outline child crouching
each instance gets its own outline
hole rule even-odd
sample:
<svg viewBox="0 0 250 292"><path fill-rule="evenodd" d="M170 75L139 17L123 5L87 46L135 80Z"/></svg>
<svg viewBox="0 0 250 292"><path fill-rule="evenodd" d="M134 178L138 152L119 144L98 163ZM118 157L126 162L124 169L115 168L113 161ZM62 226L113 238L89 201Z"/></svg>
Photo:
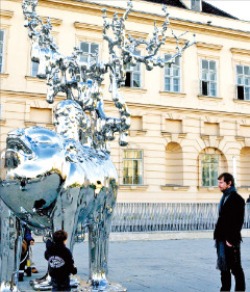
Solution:
<svg viewBox="0 0 250 292"><path fill-rule="evenodd" d="M63 230L57 230L53 235L53 243L50 239L46 242L46 246L45 257L48 262L48 270L51 277L52 285L52 291L70 291L70 274L77 274L77 269L74 265L73 257L71 252L65 245L67 240L68 234Z"/></svg>

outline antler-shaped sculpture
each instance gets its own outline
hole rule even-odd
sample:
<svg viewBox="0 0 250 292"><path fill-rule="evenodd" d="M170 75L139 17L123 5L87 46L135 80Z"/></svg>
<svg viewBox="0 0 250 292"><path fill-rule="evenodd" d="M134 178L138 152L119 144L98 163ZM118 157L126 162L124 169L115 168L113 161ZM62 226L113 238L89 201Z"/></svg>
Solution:
<svg viewBox="0 0 250 292"><path fill-rule="evenodd" d="M174 35L177 44L176 53L170 56L167 60L159 55L159 50L166 41L166 35L169 23L169 14L165 5L163 9L165 20L160 30L155 23L152 38L147 41L143 39L138 39L131 36L126 37L125 22L132 8L132 0L128 1L126 10L120 19L116 13L115 13L111 21L107 20L106 9L102 9L103 15L103 39L108 42L109 56L108 62L100 62L98 58L98 52L94 57L95 60L90 63L81 61L82 50L75 48L71 56L65 56L60 53L51 35L51 31L52 27L49 19L44 24L36 12L36 7L39 0L23 0L22 8L26 20L25 25L29 30L29 36L32 41L31 60L39 63L37 78L47 78L48 91L47 89L47 101L52 104L56 96L59 92L65 93L67 98L74 100L81 105L84 112L88 112L89 117L91 121L89 124L91 128L86 132L90 133L88 141L93 148L103 150L108 152L106 142L114 139L114 133L118 131L120 135L119 142L120 146L127 146L127 137L130 124L130 114L125 101L119 91L120 87L124 86L126 77L126 68L134 66L139 62L145 64L147 70L151 70L156 66L163 67L167 63L173 63L176 57L181 55L183 51L195 42L186 42L181 49L179 43L179 38ZM120 118L108 117L105 113L103 99L101 91L101 84L106 73L109 73L110 81L109 93L110 91L113 101L120 114ZM136 54L136 48L142 45L146 46L147 55L144 56Z"/></svg>

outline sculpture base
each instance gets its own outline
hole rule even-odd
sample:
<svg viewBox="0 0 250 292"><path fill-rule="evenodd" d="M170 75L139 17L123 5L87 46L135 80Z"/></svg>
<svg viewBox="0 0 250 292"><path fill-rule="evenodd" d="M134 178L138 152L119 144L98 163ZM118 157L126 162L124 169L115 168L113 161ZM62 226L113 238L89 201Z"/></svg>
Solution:
<svg viewBox="0 0 250 292"><path fill-rule="evenodd" d="M112 283L114 282L109 283L108 287L102 288L97 288L93 287L90 283L83 281L81 281L79 286L78 286L76 290L72 289L72 292L108 292L126 292L127 290L127 288L125 288L118 283Z"/></svg>

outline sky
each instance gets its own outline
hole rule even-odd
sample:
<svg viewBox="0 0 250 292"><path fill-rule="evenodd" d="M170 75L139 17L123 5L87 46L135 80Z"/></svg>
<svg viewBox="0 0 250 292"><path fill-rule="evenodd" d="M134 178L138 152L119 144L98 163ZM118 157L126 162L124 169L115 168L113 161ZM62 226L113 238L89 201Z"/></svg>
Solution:
<svg viewBox="0 0 250 292"><path fill-rule="evenodd" d="M245 20L250 21L250 0L204 0L204 1L209 3L218 8L242 20Z"/></svg>

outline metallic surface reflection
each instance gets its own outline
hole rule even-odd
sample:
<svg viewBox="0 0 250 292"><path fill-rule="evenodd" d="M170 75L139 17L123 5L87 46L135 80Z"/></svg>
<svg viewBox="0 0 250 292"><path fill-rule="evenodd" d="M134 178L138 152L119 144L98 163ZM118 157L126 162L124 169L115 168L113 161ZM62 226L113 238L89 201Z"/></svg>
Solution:
<svg viewBox="0 0 250 292"><path fill-rule="evenodd" d="M51 237L52 232L62 228L68 232L68 246L72 251L75 240L83 237L77 226L87 227L89 234L89 283L82 291L123 291L127 290L118 284L111 284L107 279L108 245L111 219L117 197L118 181L117 172L109 156L108 142L114 140L116 132L119 136L119 146L126 146L130 119L130 114L125 101L119 90L125 83L127 68L132 68L138 63L143 63L148 71L156 67L161 67L174 61L187 48L195 42L189 40L180 48L178 38L174 35L177 44L176 52L167 59L158 55L159 49L168 40L166 35L170 17L165 6L163 10L163 25L159 28L155 27L150 40L138 39L126 35L125 22L132 8L132 2L128 1L127 8L120 18L116 12L110 21L104 8L103 11L103 38L108 47L109 59L105 62L99 60L98 52L92 55L92 63L83 62L81 58L82 52L76 47L70 56L64 56L56 46L51 33L52 27L49 19L44 23L35 11L39 0L23 0L22 7L25 19L25 25L32 43L31 60L38 63L38 78L47 79L47 103L53 103L58 93L65 94L66 100L59 102L54 108L55 132L41 127L18 129L9 133L7 138L5 157L6 178L1 183L0 188L2 201L1 224L1 291L17 291L17 270L19 263L22 232L19 221L23 219L34 232L42 230L45 238ZM118 117L110 117L105 113L101 86L105 74L108 74L110 83L109 90L114 105L118 112ZM33 282L34 289L41 290L49 289L50 283L48 275ZM143 46L147 55L138 55L137 50Z"/></svg>

